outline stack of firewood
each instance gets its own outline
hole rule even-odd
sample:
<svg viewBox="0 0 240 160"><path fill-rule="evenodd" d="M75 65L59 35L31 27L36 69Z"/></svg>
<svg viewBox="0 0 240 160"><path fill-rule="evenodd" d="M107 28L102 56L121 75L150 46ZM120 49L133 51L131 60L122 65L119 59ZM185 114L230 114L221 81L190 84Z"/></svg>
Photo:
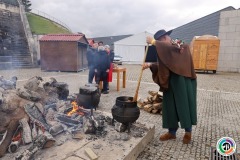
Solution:
<svg viewBox="0 0 240 160"><path fill-rule="evenodd" d="M138 101L138 106L139 108L144 110L150 113L155 113L153 114L160 113L161 115L162 109L162 103L163 97L162 92L150 91L148 91L149 95L146 99L141 99L141 97Z"/></svg>

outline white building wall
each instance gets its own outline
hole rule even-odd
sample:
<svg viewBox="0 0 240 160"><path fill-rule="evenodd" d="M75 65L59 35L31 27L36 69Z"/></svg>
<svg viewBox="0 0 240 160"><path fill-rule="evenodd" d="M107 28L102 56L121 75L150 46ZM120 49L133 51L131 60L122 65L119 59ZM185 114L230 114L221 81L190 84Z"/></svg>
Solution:
<svg viewBox="0 0 240 160"><path fill-rule="evenodd" d="M240 72L240 10L235 10L231 11L227 11L221 12L220 19L219 29L220 47L219 57L218 66L218 71L219 71Z"/></svg>
<svg viewBox="0 0 240 160"><path fill-rule="evenodd" d="M114 46L115 48L115 54L117 55L121 55L119 56L123 57L123 62L131 63L136 64L141 64L143 60L144 54L144 50L145 46L138 46L122 45L116 45Z"/></svg>
<svg viewBox="0 0 240 160"><path fill-rule="evenodd" d="M145 48L147 44L146 41L146 37L148 36L152 36L153 38L153 34L146 32L141 32L143 33L136 34L134 35L121 40L114 43L114 51L116 55L119 55L123 57L123 62L127 63L136 64L142 64L145 52Z"/></svg>

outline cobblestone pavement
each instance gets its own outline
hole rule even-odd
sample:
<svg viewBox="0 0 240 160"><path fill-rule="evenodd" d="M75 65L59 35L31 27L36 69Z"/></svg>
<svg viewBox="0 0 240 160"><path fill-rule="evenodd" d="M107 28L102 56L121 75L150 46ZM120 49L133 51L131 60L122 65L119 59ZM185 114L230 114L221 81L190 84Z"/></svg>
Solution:
<svg viewBox="0 0 240 160"><path fill-rule="evenodd" d="M162 128L162 117L158 114L152 114L142 111L139 120L142 121L154 124L156 128L154 140L149 144L138 158L138 160L142 160L148 159L152 160L167 159L208 159L210 155L210 147L215 146L219 138L228 136L233 138L240 147L240 144L240 79L240 74L236 73L229 73L217 72L217 74L205 74L199 73L197 74L198 80L197 105L198 103L198 124L193 127L192 140L191 144L186 145L182 143L182 139L184 132L181 128L177 133L177 139L165 142L159 141L159 135L164 133L168 130ZM87 81L87 77L88 71L78 72L80 73L68 72L43 72L38 68L33 69L11 70L4 71L0 71L0 74L7 78L16 75L19 77L18 86L22 86L30 77L37 76L41 76L45 78L54 77L61 82L67 82L71 93L77 93L79 86L84 85ZM127 69L127 86L125 89L121 88L119 92L116 91L116 76L114 73L114 79L112 83L110 83L110 94L106 95L102 95L98 110L110 112L111 109L115 102L116 97L121 96L134 96L139 73L141 68L140 65L124 65ZM158 86L152 82L150 70L143 71L144 72L139 92L139 96L143 98L148 96L147 91L150 90L158 91Z"/></svg>

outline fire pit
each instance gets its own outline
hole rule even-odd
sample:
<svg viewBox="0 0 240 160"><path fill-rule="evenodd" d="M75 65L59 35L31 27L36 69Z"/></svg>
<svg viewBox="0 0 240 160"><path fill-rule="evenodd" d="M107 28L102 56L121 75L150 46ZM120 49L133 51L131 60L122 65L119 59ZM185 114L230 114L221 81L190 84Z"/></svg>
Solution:
<svg viewBox="0 0 240 160"><path fill-rule="evenodd" d="M42 87L37 86L44 80L40 77L33 77L25 84L25 88L8 90L2 91L0 90L3 94L0 106L0 119L2 123L0 125L0 157L4 156L4 159L8 159L27 160L32 158L37 159L66 159L72 155L77 155L82 158L87 159L85 152L91 152L92 149L99 157L99 159L107 159L106 155L112 159L122 159L126 157L136 157L143 149L146 144L153 138L154 132L154 125L143 125L139 123L134 123L138 118L140 113L135 102L132 102L132 97L118 97L115 106L112 110L113 119L110 114L97 111L93 115L93 111L97 106L100 100L100 93L98 87L94 86L87 86L81 87L79 95L75 94L65 97L68 93L67 84L62 83L52 79ZM115 120L122 123L129 127L131 123L131 133L121 133L111 124ZM134 149L140 142L142 147L138 150ZM116 122L115 124L120 124Z"/></svg>

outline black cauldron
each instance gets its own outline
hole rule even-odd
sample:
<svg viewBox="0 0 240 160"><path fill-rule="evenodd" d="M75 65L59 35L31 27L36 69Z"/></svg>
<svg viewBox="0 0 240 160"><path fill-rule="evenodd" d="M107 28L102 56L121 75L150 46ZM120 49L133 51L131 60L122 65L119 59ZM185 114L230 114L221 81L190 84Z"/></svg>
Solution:
<svg viewBox="0 0 240 160"><path fill-rule="evenodd" d="M99 85L93 84L86 84L85 86L81 87L80 87L78 96L77 97L77 102L79 106L82 106L87 109L96 109L96 108L98 105L100 101L101 92L98 86Z"/></svg>
<svg viewBox="0 0 240 160"><path fill-rule="evenodd" d="M128 126L132 123L133 123L139 118L140 112L140 111L137 105L137 102L133 102L133 97L129 97L123 96L121 97L117 97L116 99L116 103L113 107L112 109L112 113L113 119L114 119L119 122L123 124Z"/></svg>

